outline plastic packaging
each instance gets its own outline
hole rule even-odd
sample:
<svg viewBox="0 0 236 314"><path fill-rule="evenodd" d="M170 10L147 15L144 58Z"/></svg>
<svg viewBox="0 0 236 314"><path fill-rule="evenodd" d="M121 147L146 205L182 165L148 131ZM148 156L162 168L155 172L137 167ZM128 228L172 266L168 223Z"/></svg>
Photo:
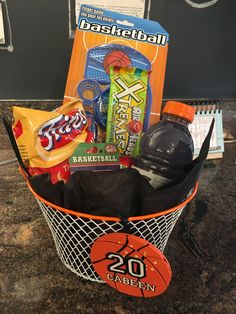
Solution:
<svg viewBox="0 0 236 314"><path fill-rule="evenodd" d="M162 112L163 116L160 122L150 127L141 140L141 154L134 159L133 166L135 168L144 176L148 179L150 184L155 188L159 188L171 182L175 182L180 180L187 174L186 166L192 162L194 148L191 135L188 129L188 125L193 121L194 117L195 109L192 107L182 103L174 101L168 101Z"/></svg>
<svg viewBox="0 0 236 314"><path fill-rule="evenodd" d="M118 150L121 155L133 157L139 153L139 143L142 134L147 95L148 71L135 68L129 68L117 67L115 66L110 68L110 76L111 80L110 95L108 111L107 126L106 141L110 143L114 143L118 145Z"/></svg>
<svg viewBox="0 0 236 314"><path fill-rule="evenodd" d="M102 112L102 122L96 110L101 108L101 102L106 107L107 102L103 98L108 95L104 91L110 87L110 67L114 66L136 68L147 71L152 73L148 81L148 93L144 126L144 132L151 125L159 121L162 99L167 54L169 43L169 35L161 25L155 21L151 21L106 10L82 4L80 9L80 13L77 25L68 75L64 97L64 103L75 98L81 97L86 108L90 105L92 108L91 112L95 114L95 119L98 124L98 137L97 142L104 141L103 133L106 127L106 118L104 112ZM97 100L99 89L96 83L100 86L101 94Z"/></svg>
<svg viewBox="0 0 236 314"><path fill-rule="evenodd" d="M70 174L69 171L68 159L71 155L79 143L87 141L88 131L87 118L82 105L78 100L73 102L69 102L57 109L57 111L51 112L20 107L13 106L13 113L14 121L12 127L16 142L23 162L28 170L30 175L36 175L48 172L51 174L51 180L54 183L60 180L67 180Z"/></svg>

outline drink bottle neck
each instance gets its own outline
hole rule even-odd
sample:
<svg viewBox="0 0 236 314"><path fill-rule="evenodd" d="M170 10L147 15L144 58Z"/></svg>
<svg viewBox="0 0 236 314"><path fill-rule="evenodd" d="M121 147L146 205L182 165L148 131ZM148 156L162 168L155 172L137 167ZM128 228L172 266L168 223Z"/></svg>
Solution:
<svg viewBox="0 0 236 314"><path fill-rule="evenodd" d="M182 117L175 115L168 114L164 113L162 117L162 120L170 122L174 122L186 127L190 124L190 121L187 120Z"/></svg>

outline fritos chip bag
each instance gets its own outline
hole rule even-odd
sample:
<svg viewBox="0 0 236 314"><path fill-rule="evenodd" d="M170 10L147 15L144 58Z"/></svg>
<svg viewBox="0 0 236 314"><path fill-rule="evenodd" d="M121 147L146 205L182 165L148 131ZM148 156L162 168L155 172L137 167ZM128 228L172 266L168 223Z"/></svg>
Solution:
<svg viewBox="0 0 236 314"><path fill-rule="evenodd" d="M139 143L141 138L146 105L148 77L148 71L135 68L119 67L115 66L110 68L110 77L111 81L107 123L106 141L108 142L117 144L118 150L121 155L133 157L139 153Z"/></svg>
<svg viewBox="0 0 236 314"><path fill-rule="evenodd" d="M72 154L79 143L86 141L87 135L87 119L81 102L77 101L72 102L69 102L59 108L55 111L51 112L31 109L13 106L13 113L14 121L12 127L22 160L28 169L30 175L36 175L48 172L51 174L51 180L53 184L60 180L67 181L70 175L68 163L68 159Z"/></svg>

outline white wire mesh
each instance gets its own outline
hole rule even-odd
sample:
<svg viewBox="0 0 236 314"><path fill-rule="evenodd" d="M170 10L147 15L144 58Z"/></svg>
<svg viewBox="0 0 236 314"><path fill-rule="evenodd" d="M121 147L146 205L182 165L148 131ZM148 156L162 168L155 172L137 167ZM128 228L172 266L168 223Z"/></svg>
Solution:
<svg viewBox="0 0 236 314"><path fill-rule="evenodd" d="M184 207L180 208L173 212L159 217L142 220L128 221L125 229L121 222L96 219L91 219L77 216L65 213L45 204L36 198L39 205L47 222L53 237L58 254L63 264L74 273L79 276L92 281L103 282L95 271L90 260L90 251L94 241L99 237L105 234L115 232L128 232L146 240L162 251L163 251L165 247L172 230Z"/></svg>
<svg viewBox="0 0 236 314"><path fill-rule="evenodd" d="M165 215L159 216L159 217L142 220L131 221L128 223L131 233L144 239L155 246L163 252L167 243L169 237L175 224L182 212L184 207Z"/></svg>

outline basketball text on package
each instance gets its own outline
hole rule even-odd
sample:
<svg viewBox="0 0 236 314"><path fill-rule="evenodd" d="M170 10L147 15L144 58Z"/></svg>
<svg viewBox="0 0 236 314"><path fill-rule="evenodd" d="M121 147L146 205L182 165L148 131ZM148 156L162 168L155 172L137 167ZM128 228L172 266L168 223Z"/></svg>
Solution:
<svg viewBox="0 0 236 314"><path fill-rule="evenodd" d="M118 27L115 25L110 26L106 25L102 25L97 23L90 23L85 20L87 19L81 19L78 28L82 30L86 30L86 31L90 30L94 32L102 33L115 36L120 37L137 40L145 42L149 42L155 44L165 46L167 42L167 35L159 33L158 33L154 35L147 34L145 33L141 30L133 28L132 30L125 29L122 27ZM92 13L86 14L88 13L82 12L81 16L96 19L107 22L111 23L115 23L115 20L106 16L103 16L103 11L101 10L96 10L91 9ZM100 15L95 15L97 14L102 14ZM126 24L128 23L123 23Z"/></svg>

